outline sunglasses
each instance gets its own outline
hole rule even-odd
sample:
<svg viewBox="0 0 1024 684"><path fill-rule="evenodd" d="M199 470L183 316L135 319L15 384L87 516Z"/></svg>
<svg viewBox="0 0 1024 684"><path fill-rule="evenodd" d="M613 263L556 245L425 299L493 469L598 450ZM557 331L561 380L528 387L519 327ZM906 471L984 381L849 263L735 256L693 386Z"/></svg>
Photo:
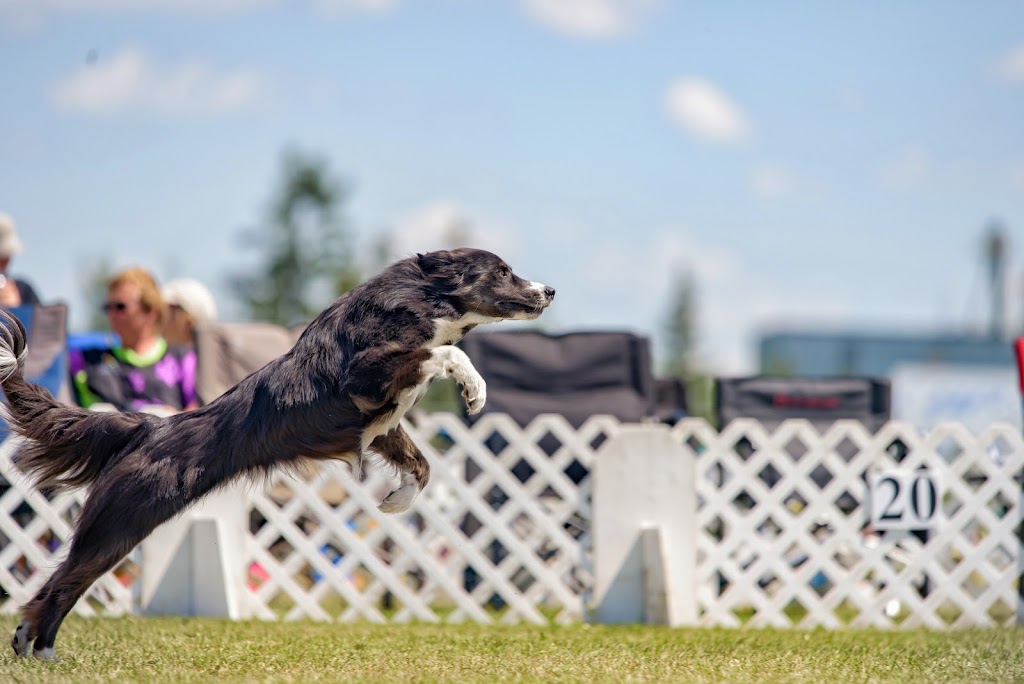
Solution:
<svg viewBox="0 0 1024 684"><path fill-rule="evenodd" d="M122 312L126 311L128 307L128 304L124 302L107 302L102 305L102 309L105 313L109 313L113 311Z"/></svg>

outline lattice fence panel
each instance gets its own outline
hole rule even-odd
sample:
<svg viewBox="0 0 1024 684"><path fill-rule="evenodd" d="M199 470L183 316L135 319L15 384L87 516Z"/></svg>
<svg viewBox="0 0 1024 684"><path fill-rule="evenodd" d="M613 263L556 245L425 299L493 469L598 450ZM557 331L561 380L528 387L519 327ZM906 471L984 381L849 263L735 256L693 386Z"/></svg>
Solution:
<svg viewBox="0 0 1024 684"><path fill-rule="evenodd" d="M254 529L248 540L251 609L260 617L339 619L504 622L569 622L583 618L584 596L593 582L589 555L590 507L588 480L596 449L619 429L616 420L596 416L576 430L561 416L541 416L522 429L506 415L488 414L470 427L453 414L432 414L405 428L432 463L432 481L408 513L399 516L379 514L374 506L395 484L379 471L363 483L355 483L346 466L331 464L304 478L280 473L268 491L253 495Z"/></svg>
<svg viewBox="0 0 1024 684"><path fill-rule="evenodd" d="M53 496L46 496L34 489L28 479L15 466L13 460L20 442L18 438L9 437L0 444L0 614L15 614L39 589L64 557L76 512L85 500L85 492L78 490ZM137 565L130 559L123 562L113 571L101 577L75 606L74 612L81 615L120 615L132 612L134 605L133 588L139 573Z"/></svg>
<svg viewBox="0 0 1024 684"><path fill-rule="evenodd" d="M1020 617L1022 486L1024 482L1024 447L1020 434L1010 426L993 426L975 437L959 425L943 425L922 438L912 426L891 422L873 436L856 422L838 422L822 434L806 421L788 421L770 434L757 421L734 421L719 436L701 421L687 420L673 428L679 439L697 452L699 619L705 625L918 627L939 628L1012 624ZM941 493L937 525L928 530L878 532L870 527L868 483L871 474L892 469L911 471L925 469L937 475Z"/></svg>

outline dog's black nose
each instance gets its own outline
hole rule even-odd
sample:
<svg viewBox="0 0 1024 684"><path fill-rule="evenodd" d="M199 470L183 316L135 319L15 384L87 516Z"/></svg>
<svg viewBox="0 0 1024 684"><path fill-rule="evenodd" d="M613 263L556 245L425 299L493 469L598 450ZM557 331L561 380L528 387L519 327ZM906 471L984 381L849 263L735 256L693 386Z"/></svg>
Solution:
<svg viewBox="0 0 1024 684"><path fill-rule="evenodd" d="M549 300L554 298L556 292L554 288L550 286L545 286L544 292L546 296Z"/></svg>

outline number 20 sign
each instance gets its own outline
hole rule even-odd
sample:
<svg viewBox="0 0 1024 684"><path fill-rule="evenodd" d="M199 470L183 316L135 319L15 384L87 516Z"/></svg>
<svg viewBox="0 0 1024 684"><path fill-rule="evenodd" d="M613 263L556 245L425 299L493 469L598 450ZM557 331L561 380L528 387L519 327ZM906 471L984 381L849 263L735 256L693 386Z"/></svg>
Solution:
<svg viewBox="0 0 1024 684"><path fill-rule="evenodd" d="M871 525L877 530L916 530L932 528L938 524L941 493L938 479L934 472L926 470L893 470L872 474L869 480Z"/></svg>

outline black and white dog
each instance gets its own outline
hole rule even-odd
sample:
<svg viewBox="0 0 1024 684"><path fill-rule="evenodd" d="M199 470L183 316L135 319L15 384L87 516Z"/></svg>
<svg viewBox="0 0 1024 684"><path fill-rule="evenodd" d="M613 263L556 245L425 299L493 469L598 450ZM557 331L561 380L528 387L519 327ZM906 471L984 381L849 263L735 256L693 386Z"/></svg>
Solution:
<svg viewBox="0 0 1024 684"><path fill-rule="evenodd" d="M90 494L78 517L68 557L26 606L11 644L17 654L55 660L54 643L60 623L87 589L157 527L211 491L241 476L265 475L275 467L294 465L304 460L346 459L359 473L363 454L373 450L398 470L401 484L379 504L382 512L404 512L429 480L429 464L398 423L436 378L452 376L459 382L470 413L481 411L486 399L485 383L464 352L452 345L476 325L504 320L537 318L554 298L554 288L519 278L501 258L486 251L467 248L429 253L402 260L336 300L307 327L290 352L274 360L211 403L196 410L163 418L141 413L99 413L58 403L43 389L26 381L22 373L26 347L24 326L4 310L0 317L0 384L7 398L10 427L27 440L17 462L44 489L90 485Z"/></svg>

